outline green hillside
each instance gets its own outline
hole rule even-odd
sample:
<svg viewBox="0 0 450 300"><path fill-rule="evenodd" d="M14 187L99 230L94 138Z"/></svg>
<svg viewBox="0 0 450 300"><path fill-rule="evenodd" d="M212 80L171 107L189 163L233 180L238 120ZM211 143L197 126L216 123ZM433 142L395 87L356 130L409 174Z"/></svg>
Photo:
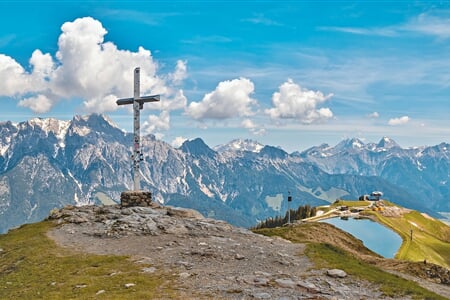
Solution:
<svg viewBox="0 0 450 300"><path fill-rule="evenodd" d="M413 261L424 261L437 264L450 269L450 227L442 222L415 211L406 212L399 217L392 217L386 216L380 211L369 212L369 214L375 216L379 222L388 226L398 233L403 238L403 243L396 256L397 259Z"/></svg>

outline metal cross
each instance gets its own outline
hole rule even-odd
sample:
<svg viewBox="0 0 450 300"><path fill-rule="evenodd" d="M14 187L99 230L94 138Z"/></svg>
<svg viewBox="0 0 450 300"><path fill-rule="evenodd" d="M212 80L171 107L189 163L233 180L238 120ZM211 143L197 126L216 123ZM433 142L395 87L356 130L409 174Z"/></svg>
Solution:
<svg viewBox="0 0 450 300"><path fill-rule="evenodd" d="M138 66L134 71L134 98L123 98L116 101L117 105L124 105L133 104L134 118L134 131L133 138L134 142L132 159L133 163L133 172L134 190L136 191L140 190L140 177L139 173L140 163L143 159L143 155L140 148L140 111L143 107L144 103L149 102L155 102L160 101L160 95L144 96L140 97L140 69Z"/></svg>

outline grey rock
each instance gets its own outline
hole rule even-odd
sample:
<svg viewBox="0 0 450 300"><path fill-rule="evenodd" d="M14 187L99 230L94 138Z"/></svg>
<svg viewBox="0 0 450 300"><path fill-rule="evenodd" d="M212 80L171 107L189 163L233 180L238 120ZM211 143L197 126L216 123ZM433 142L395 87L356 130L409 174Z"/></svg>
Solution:
<svg viewBox="0 0 450 300"><path fill-rule="evenodd" d="M191 276L191 274L186 272L183 272L179 274L179 277L183 279L185 279Z"/></svg>
<svg viewBox="0 0 450 300"><path fill-rule="evenodd" d="M176 216L186 218L200 219L204 219L203 215L197 211L192 209L183 208L175 207L166 207L167 211L167 214L170 216Z"/></svg>
<svg viewBox="0 0 450 300"><path fill-rule="evenodd" d="M336 278L344 278L348 275L347 274L345 271L338 269L331 269L327 270L326 274L331 277Z"/></svg>
<svg viewBox="0 0 450 300"><path fill-rule="evenodd" d="M85 288L88 286L85 284L79 284L74 286L76 287L74 288L78 288L76 289L81 288Z"/></svg>
<svg viewBox="0 0 450 300"><path fill-rule="evenodd" d="M266 277L270 277L271 275L270 273L261 271L255 271L254 274L257 275L265 276Z"/></svg>
<svg viewBox="0 0 450 300"><path fill-rule="evenodd" d="M288 278L284 278L286 279L276 279L275 281L280 287L289 288L296 288L297 284L295 282Z"/></svg>
<svg viewBox="0 0 450 300"><path fill-rule="evenodd" d="M259 292L257 293L253 293L252 296L253 298L258 299L272 299L272 295L268 293L264 292Z"/></svg>
<svg viewBox="0 0 450 300"><path fill-rule="evenodd" d="M238 253L236 254L235 254L234 258L237 260L241 260L245 259L245 256L242 255Z"/></svg>
<svg viewBox="0 0 450 300"><path fill-rule="evenodd" d="M75 216L68 217L67 220L68 222L77 224L84 223L88 222L89 220L86 218L82 216L74 215Z"/></svg>
<svg viewBox="0 0 450 300"><path fill-rule="evenodd" d="M316 293L320 293L320 288L318 288L315 284L308 282L297 281L297 286L298 286L305 289L309 292Z"/></svg>
<svg viewBox="0 0 450 300"><path fill-rule="evenodd" d="M259 277L254 279L254 284L260 286L265 286L269 285L270 280L266 278L259 278Z"/></svg>
<svg viewBox="0 0 450 300"><path fill-rule="evenodd" d="M156 269L155 267L144 267L146 268L142 268L142 271L145 273L153 273L157 270Z"/></svg>
<svg viewBox="0 0 450 300"><path fill-rule="evenodd" d="M190 263L186 261L178 261L177 260L176 265L184 266L187 270L189 270L193 268L193 264Z"/></svg>

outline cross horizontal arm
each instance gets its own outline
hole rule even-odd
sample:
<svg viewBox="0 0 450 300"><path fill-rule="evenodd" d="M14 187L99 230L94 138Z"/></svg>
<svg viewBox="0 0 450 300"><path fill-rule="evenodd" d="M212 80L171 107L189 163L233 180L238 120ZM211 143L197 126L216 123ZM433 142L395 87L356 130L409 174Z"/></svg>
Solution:
<svg viewBox="0 0 450 300"><path fill-rule="evenodd" d="M148 102L155 102L160 101L160 95L153 95L149 96L142 96L138 99L136 99L137 101L145 103Z"/></svg>
<svg viewBox="0 0 450 300"><path fill-rule="evenodd" d="M141 104L149 102L156 102L160 101L160 95L153 95L151 96L143 96L136 99L132 98L126 98L120 99L116 101L117 105L123 105L132 104L134 100L135 100Z"/></svg>
<svg viewBox="0 0 450 300"><path fill-rule="evenodd" d="M134 100L134 98L122 98L124 99L119 99L116 101L117 105L121 105L132 104Z"/></svg>

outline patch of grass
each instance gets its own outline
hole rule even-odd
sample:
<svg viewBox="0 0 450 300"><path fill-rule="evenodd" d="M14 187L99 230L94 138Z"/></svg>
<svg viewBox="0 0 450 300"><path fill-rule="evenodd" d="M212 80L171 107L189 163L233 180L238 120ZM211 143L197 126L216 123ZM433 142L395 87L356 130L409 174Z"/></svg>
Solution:
<svg viewBox="0 0 450 300"><path fill-rule="evenodd" d="M254 232L268 236L279 236L293 242L304 243L306 244L305 254L320 268L336 268L341 269L349 274L358 278L372 282L380 286L381 291L387 296L394 297L410 296L414 299L446 299L419 286L413 282L384 271L376 266L365 262L356 255L341 248L325 242L318 242L316 241L330 239L330 242L339 243L341 239L345 239L345 245L349 244L347 236L343 233L331 232L330 236L326 237L326 233L331 229L324 226L326 224L313 223L287 227L281 227L270 229L263 229L257 230ZM360 252L356 240L352 246L352 250Z"/></svg>
<svg viewBox="0 0 450 300"><path fill-rule="evenodd" d="M42 222L29 225L25 225L4 235L0 235L0 246L3 250L0 254L0 299L102 299L139 299L172 298L176 295L174 288L169 285L175 280L171 275L161 273L145 274L141 270L146 265L138 265L130 261L129 257L123 256L101 255L94 255L79 253L58 246L46 236L46 232L54 226L51 222ZM131 287L124 287L128 283L134 283Z"/></svg>
<svg viewBox="0 0 450 300"><path fill-rule="evenodd" d="M338 206L358 207L363 207L368 206L372 203L369 201L364 201L354 200L356 201L348 200L337 200L330 206L334 208Z"/></svg>

